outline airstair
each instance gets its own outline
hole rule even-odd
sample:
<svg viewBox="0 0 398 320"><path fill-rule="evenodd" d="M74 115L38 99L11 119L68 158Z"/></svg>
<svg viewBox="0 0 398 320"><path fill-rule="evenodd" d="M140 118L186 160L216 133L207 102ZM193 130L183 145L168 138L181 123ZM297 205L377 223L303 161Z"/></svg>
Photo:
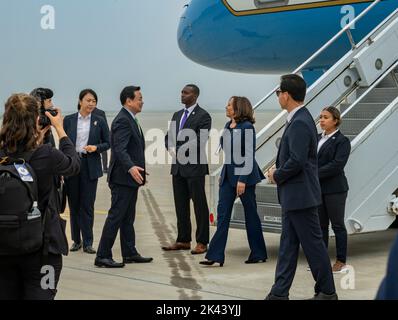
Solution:
<svg viewBox="0 0 398 320"><path fill-rule="evenodd" d="M305 105L317 123L319 115L324 107L332 105L341 110L343 122L339 130L351 140L352 151L345 169L350 188L347 200L345 217L347 230L349 234L386 230L395 220L398 213L398 144L397 140L398 134L398 9L392 13L364 38L358 43L354 43L350 28L361 19L381 1L377 0L373 3L294 72L299 73L344 34L347 34L353 48L323 74L308 90ZM283 111L256 134L256 160L265 171L275 164L278 145L284 130L287 113ZM258 211L264 231L279 233L281 229L281 208L278 202L276 186L265 182L256 187ZM211 206L212 212L216 213L218 198L218 182L220 169L210 176ZM232 214L231 227L244 228L245 224L242 204L237 199ZM265 102L275 98L276 87L254 107L257 111Z"/></svg>

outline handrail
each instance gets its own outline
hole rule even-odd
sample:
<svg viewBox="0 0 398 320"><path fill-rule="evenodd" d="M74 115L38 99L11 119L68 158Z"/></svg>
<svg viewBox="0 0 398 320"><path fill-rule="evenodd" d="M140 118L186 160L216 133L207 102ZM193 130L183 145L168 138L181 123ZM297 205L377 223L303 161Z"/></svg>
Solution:
<svg viewBox="0 0 398 320"><path fill-rule="evenodd" d="M361 102L370 92L371 91L386 77L398 66L398 61L396 61L396 62L392 64L390 68L386 70L386 72L377 79L362 95L341 114L341 117L343 117Z"/></svg>
<svg viewBox="0 0 398 320"><path fill-rule="evenodd" d="M364 10L353 20L343 28L333 37L319 49L309 58L294 71L291 73L297 73L301 71L306 66L310 63L322 53L326 49L338 39L344 33L348 30L365 15L375 6L380 2L383 0L376 0ZM253 110L255 110L266 101L269 97L275 93L275 91L280 87L278 86L277 86L256 104L253 108Z"/></svg>

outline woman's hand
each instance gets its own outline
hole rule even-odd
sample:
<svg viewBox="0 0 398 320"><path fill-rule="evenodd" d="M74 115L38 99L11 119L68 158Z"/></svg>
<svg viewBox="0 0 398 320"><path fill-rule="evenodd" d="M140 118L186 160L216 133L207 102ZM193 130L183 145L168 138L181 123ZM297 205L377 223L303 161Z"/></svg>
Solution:
<svg viewBox="0 0 398 320"><path fill-rule="evenodd" d="M56 116L52 116L49 112L45 112L45 114L50 120L51 124L55 129L60 140L61 139L67 136L66 132L64 131L63 124L63 118L61 112L62 111L58 108L53 109L57 111L57 115Z"/></svg>
<svg viewBox="0 0 398 320"><path fill-rule="evenodd" d="M44 128L39 130L39 134L38 141L37 140L38 145L42 145L46 134L51 128L51 126L48 126Z"/></svg>
<svg viewBox="0 0 398 320"><path fill-rule="evenodd" d="M93 145L89 145L83 148L86 152L91 153L96 152L97 150L97 146Z"/></svg>
<svg viewBox="0 0 398 320"><path fill-rule="evenodd" d="M237 187L237 195L238 197L244 194L245 190L246 184L242 182L238 182Z"/></svg>

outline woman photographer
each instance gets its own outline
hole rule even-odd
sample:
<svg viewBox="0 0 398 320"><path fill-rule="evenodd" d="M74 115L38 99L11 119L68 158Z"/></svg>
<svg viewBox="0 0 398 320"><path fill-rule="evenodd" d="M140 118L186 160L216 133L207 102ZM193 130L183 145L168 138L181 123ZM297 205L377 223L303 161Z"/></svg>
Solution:
<svg viewBox="0 0 398 320"><path fill-rule="evenodd" d="M0 300L10 299L15 300L19 299L30 300L50 300L54 299L62 267L62 254L66 255L68 251L68 246L65 234L65 221L59 216L56 189L53 178L60 175L67 176L79 174L80 166L80 160L71 141L67 136L63 128L63 122L60 110L57 110L58 114L53 117L50 113L46 113L59 138L59 151L48 144L42 144L43 138L49 127L39 131L39 103L34 97L24 94L14 94L6 101L2 127L0 131L0 149L2 153L13 159L23 158L25 154L30 154L28 163L32 169L37 179L38 197L38 208L45 219L43 247L36 252L20 255L1 256L0 263Z"/></svg>

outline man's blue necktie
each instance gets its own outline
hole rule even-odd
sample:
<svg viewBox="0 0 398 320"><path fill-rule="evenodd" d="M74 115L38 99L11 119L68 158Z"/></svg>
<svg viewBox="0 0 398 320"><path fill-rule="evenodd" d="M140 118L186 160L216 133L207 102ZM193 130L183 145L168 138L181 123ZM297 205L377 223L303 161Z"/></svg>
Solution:
<svg viewBox="0 0 398 320"><path fill-rule="evenodd" d="M184 113L184 115L181 122L179 129L180 131L183 128L187 120L189 112L187 108Z"/></svg>

